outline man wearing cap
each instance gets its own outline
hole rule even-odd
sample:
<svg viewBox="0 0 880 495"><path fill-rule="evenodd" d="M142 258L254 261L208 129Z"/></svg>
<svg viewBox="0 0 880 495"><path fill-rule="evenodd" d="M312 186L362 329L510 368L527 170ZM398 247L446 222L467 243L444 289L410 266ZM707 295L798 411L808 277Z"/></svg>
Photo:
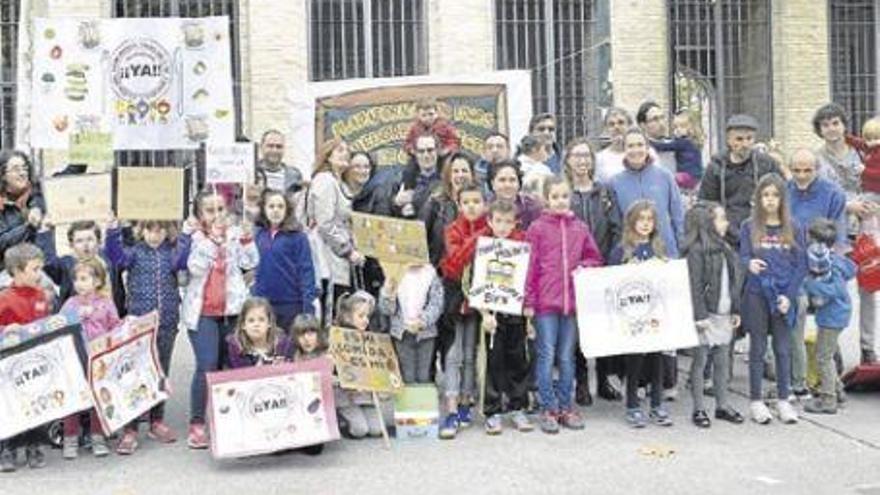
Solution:
<svg viewBox="0 0 880 495"><path fill-rule="evenodd" d="M770 156L753 150L758 123L753 116L738 114L730 117L726 124L726 148L712 157L704 175L698 195L700 199L715 201L725 207L730 224L726 238L734 247L738 247L740 225L750 215L752 197L755 187L762 176L768 173L776 173L782 175L780 168Z"/></svg>

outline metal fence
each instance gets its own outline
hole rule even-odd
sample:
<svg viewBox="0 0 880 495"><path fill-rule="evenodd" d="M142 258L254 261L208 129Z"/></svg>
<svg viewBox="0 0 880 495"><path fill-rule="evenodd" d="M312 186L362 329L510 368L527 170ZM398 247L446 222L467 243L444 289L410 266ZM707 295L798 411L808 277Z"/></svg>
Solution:
<svg viewBox="0 0 880 495"><path fill-rule="evenodd" d="M759 139L773 136L772 92L771 9L770 0L670 0L668 9L670 33L672 98L674 111L686 108L704 120L710 141L717 144L725 119L732 114L747 113L756 117L761 125ZM693 108L698 103L702 108Z"/></svg>
<svg viewBox="0 0 880 495"><path fill-rule="evenodd" d="M309 48L309 76L312 81L368 77L386 77L425 74L428 68L424 6L422 0L310 0L308 4Z"/></svg>
<svg viewBox="0 0 880 495"><path fill-rule="evenodd" d="M597 4L592 0L495 0L495 21L496 69L528 69L532 71L532 104L534 113L549 112L557 116L557 139L562 145L573 137L586 135L598 128L600 112L598 101L598 48L594 43L597 20ZM511 136L515 140L521 136Z"/></svg>
<svg viewBox="0 0 880 495"><path fill-rule="evenodd" d="M0 46L3 50L0 54L0 148L14 148L15 136L16 103L15 105L16 90L19 7L19 0L5 0L0 3Z"/></svg>
<svg viewBox="0 0 880 495"><path fill-rule="evenodd" d="M877 70L878 49L876 45L880 28L878 24L878 12L880 12L880 0L829 0L829 57L832 99L846 108L851 117L849 122L851 131L859 132L864 121L875 115L878 107Z"/></svg>

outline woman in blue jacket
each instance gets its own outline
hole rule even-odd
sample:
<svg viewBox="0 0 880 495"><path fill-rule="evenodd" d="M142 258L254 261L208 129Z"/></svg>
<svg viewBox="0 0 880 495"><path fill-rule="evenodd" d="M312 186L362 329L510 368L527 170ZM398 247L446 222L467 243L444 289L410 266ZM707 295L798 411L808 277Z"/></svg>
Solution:
<svg viewBox="0 0 880 495"><path fill-rule="evenodd" d="M314 269L308 237L300 228L294 218L292 205L283 194L277 191L268 190L263 193L255 240L260 256L252 291L253 295L263 297L269 300L276 315L278 326L288 333L294 317L303 313L315 314L314 304L317 294Z"/></svg>

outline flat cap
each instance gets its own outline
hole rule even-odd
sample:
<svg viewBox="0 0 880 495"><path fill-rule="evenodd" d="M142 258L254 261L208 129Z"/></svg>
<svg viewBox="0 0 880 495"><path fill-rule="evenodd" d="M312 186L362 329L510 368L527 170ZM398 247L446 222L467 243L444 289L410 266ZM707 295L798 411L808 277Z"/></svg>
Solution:
<svg viewBox="0 0 880 495"><path fill-rule="evenodd" d="M748 129L757 131L759 127L758 121L750 115L742 114L736 114L729 117L726 123L725 130L738 129Z"/></svg>

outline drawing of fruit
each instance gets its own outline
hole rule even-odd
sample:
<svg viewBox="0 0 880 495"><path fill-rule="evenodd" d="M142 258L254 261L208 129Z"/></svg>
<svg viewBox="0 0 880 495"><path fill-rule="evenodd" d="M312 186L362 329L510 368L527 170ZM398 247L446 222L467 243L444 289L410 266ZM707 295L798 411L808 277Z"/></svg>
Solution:
<svg viewBox="0 0 880 495"><path fill-rule="evenodd" d="M56 45L50 51L50 58L55 59L59 59L62 55L63 52L61 47Z"/></svg>
<svg viewBox="0 0 880 495"><path fill-rule="evenodd" d="M42 83L42 89L44 93L49 93L54 85L56 81L54 74L47 72L43 73L40 79Z"/></svg>
<svg viewBox="0 0 880 495"><path fill-rule="evenodd" d="M52 121L53 127L59 132L64 132L68 127L69 123L68 116L64 115L62 116L56 116Z"/></svg>
<svg viewBox="0 0 880 495"><path fill-rule="evenodd" d="M163 115L167 114L170 110L171 106L169 102L165 100L161 100L163 101L158 102L156 106L157 110L159 114Z"/></svg>
<svg viewBox="0 0 880 495"><path fill-rule="evenodd" d="M202 61L198 61L193 67L193 73L196 75L200 75L204 74L207 70L207 65Z"/></svg>
<svg viewBox="0 0 880 495"><path fill-rule="evenodd" d="M217 109L215 112L215 117L219 119L221 119L227 117L230 113L231 112L227 109Z"/></svg>
<svg viewBox="0 0 880 495"><path fill-rule="evenodd" d="M89 69L89 65L78 63L73 64L68 64L66 68L66 85L64 91L66 97L73 101L84 101L88 93L88 82L86 74Z"/></svg>
<svg viewBox="0 0 880 495"><path fill-rule="evenodd" d="M205 39L205 33L201 24L196 22L190 22L183 25L182 27L184 34L184 42L188 48L197 48L203 46Z"/></svg>
<svg viewBox="0 0 880 495"><path fill-rule="evenodd" d="M52 28L46 28L44 31L44 37L47 39L54 39L56 35L56 31Z"/></svg>
<svg viewBox="0 0 880 495"><path fill-rule="evenodd" d="M78 35L80 44L86 49L91 49L97 47L100 43L100 33L97 21L86 21L79 24L78 29Z"/></svg>
<svg viewBox="0 0 880 495"><path fill-rule="evenodd" d="M200 88L193 93L192 98L195 102L201 102L205 100L209 97L209 93L206 89L202 88Z"/></svg>

